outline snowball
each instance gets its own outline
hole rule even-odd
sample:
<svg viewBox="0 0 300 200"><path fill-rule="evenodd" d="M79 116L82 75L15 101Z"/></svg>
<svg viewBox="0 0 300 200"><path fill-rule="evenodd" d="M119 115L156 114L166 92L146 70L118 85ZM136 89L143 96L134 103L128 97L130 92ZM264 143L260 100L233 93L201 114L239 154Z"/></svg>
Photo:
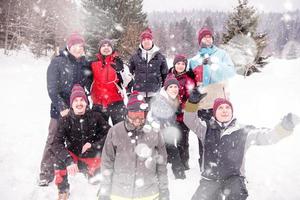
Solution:
<svg viewBox="0 0 300 200"><path fill-rule="evenodd" d="M135 152L139 157L143 158L147 158L151 156L152 154L152 150L146 145L147 144L141 143L137 145L135 149Z"/></svg>
<svg viewBox="0 0 300 200"><path fill-rule="evenodd" d="M180 140L181 136L181 133L178 128L171 126L170 127L164 128L162 131L163 136L166 143L170 144L174 144L174 141L177 140L177 141Z"/></svg>
<svg viewBox="0 0 300 200"><path fill-rule="evenodd" d="M135 181L135 185L138 187L140 187L144 186L144 180L142 179L138 179Z"/></svg>

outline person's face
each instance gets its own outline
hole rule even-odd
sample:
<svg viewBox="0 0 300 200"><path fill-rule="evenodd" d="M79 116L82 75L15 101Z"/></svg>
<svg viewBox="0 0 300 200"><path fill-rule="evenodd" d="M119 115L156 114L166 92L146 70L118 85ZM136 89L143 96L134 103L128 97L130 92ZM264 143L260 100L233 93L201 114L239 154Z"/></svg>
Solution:
<svg viewBox="0 0 300 200"><path fill-rule="evenodd" d="M144 125L145 121L145 113L144 111L132 112L129 111L127 115L129 121L135 128L139 128Z"/></svg>
<svg viewBox="0 0 300 200"><path fill-rule="evenodd" d="M76 97L73 101L72 105L71 105L73 110L76 116L77 115L81 115L85 114L86 109L87 105L86 100L85 102L84 98L80 97Z"/></svg>
<svg viewBox="0 0 300 200"><path fill-rule="evenodd" d="M112 51L112 47L108 44L107 43L103 44L100 48L100 53L105 56L110 55L111 55L113 50Z"/></svg>
<svg viewBox="0 0 300 200"><path fill-rule="evenodd" d="M206 35L202 38L201 42L207 47L208 47L212 46L213 42L213 39L211 35Z"/></svg>
<svg viewBox="0 0 300 200"><path fill-rule="evenodd" d="M185 62L181 61L177 62L175 65L175 69L177 73L181 73L185 71L186 65L185 67Z"/></svg>
<svg viewBox="0 0 300 200"><path fill-rule="evenodd" d="M146 38L142 40L142 45L145 50L150 50L151 49L153 45L153 41L151 39L147 38Z"/></svg>
<svg viewBox="0 0 300 200"><path fill-rule="evenodd" d="M179 90L178 86L176 84L172 84L168 86L166 91L169 96L173 99L174 99L178 96Z"/></svg>
<svg viewBox="0 0 300 200"><path fill-rule="evenodd" d="M232 107L231 109L230 105L226 104L222 104L217 108L216 113L216 118L219 122L223 123L225 122L229 122L232 118Z"/></svg>
<svg viewBox="0 0 300 200"><path fill-rule="evenodd" d="M69 50L72 55L77 59L84 55L84 45L85 44L82 43L78 44L72 45L70 49Z"/></svg>

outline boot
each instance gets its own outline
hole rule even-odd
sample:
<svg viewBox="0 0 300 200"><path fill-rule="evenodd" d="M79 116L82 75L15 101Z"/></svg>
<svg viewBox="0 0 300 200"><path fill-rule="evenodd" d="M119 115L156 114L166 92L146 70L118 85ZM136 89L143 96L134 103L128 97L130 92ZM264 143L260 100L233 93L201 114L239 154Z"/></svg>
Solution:
<svg viewBox="0 0 300 200"><path fill-rule="evenodd" d="M68 200L69 194L68 192L61 192L63 193L58 193L58 200Z"/></svg>

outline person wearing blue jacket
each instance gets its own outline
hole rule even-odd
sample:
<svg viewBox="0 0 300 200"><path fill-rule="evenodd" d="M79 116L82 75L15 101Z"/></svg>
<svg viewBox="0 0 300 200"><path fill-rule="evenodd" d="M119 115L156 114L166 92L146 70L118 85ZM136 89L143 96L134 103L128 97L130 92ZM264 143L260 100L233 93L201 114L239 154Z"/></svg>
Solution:
<svg viewBox="0 0 300 200"><path fill-rule="evenodd" d="M188 65L190 70L194 71L196 83L200 88L199 88L203 93L207 93L206 97L202 99L199 104L199 108L202 108L198 112L199 116L204 120L208 121L212 116L212 109L213 101L217 98L229 98L229 93L228 80L236 74L235 70L234 65L230 57L225 50L219 48L214 44L214 40L213 33L210 28L202 28L198 34L198 41L200 48L196 55L190 59ZM201 170L202 156L203 152L203 148L200 139L199 142L199 164Z"/></svg>

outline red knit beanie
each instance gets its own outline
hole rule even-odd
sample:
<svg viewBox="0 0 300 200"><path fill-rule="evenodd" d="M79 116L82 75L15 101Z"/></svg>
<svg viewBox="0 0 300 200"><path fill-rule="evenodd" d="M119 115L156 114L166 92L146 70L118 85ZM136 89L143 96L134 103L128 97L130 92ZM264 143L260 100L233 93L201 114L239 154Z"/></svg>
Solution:
<svg viewBox="0 0 300 200"><path fill-rule="evenodd" d="M168 74L168 75L165 80L164 85L164 89L167 90L167 89L170 85L175 84L179 87L179 83L174 74Z"/></svg>
<svg viewBox="0 0 300 200"><path fill-rule="evenodd" d="M88 100L84 90L82 86L78 84L75 84L72 89L72 90L70 98L70 104L71 106L73 102L76 97L82 97L88 105Z"/></svg>
<svg viewBox="0 0 300 200"><path fill-rule="evenodd" d="M84 40L83 36L76 32L72 33L68 38L67 41L67 45L68 49L72 48L70 47L76 44L81 44L81 43L85 44L85 40Z"/></svg>
<svg viewBox="0 0 300 200"><path fill-rule="evenodd" d="M177 54L174 59L173 62L174 67L176 63L181 62L181 61L185 63L186 67L187 65L187 57L185 55L181 54Z"/></svg>
<svg viewBox="0 0 300 200"><path fill-rule="evenodd" d="M218 98L214 100L213 109L213 116L216 117L216 112L218 108L221 104L226 104L230 106L232 110L233 113L233 107L230 101L226 99L222 98Z"/></svg>
<svg viewBox="0 0 300 200"><path fill-rule="evenodd" d="M146 111L146 110L148 106L145 102L144 98L139 92L135 91L133 91L130 95L128 99L127 106L127 111L133 112Z"/></svg>
<svg viewBox="0 0 300 200"><path fill-rule="evenodd" d="M202 38L206 36L207 35L211 35L209 36L213 37L213 32L208 28L203 28L199 30L198 37L198 42L200 46L201 44L201 42Z"/></svg>
<svg viewBox="0 0 300 200"><path fill-rule="evenodd" d="M153 40L153 37L152 32L150 28L148 28L142 32L140 36L140 40L141 42L145 39L147 38L151 40Z"/></svg>

